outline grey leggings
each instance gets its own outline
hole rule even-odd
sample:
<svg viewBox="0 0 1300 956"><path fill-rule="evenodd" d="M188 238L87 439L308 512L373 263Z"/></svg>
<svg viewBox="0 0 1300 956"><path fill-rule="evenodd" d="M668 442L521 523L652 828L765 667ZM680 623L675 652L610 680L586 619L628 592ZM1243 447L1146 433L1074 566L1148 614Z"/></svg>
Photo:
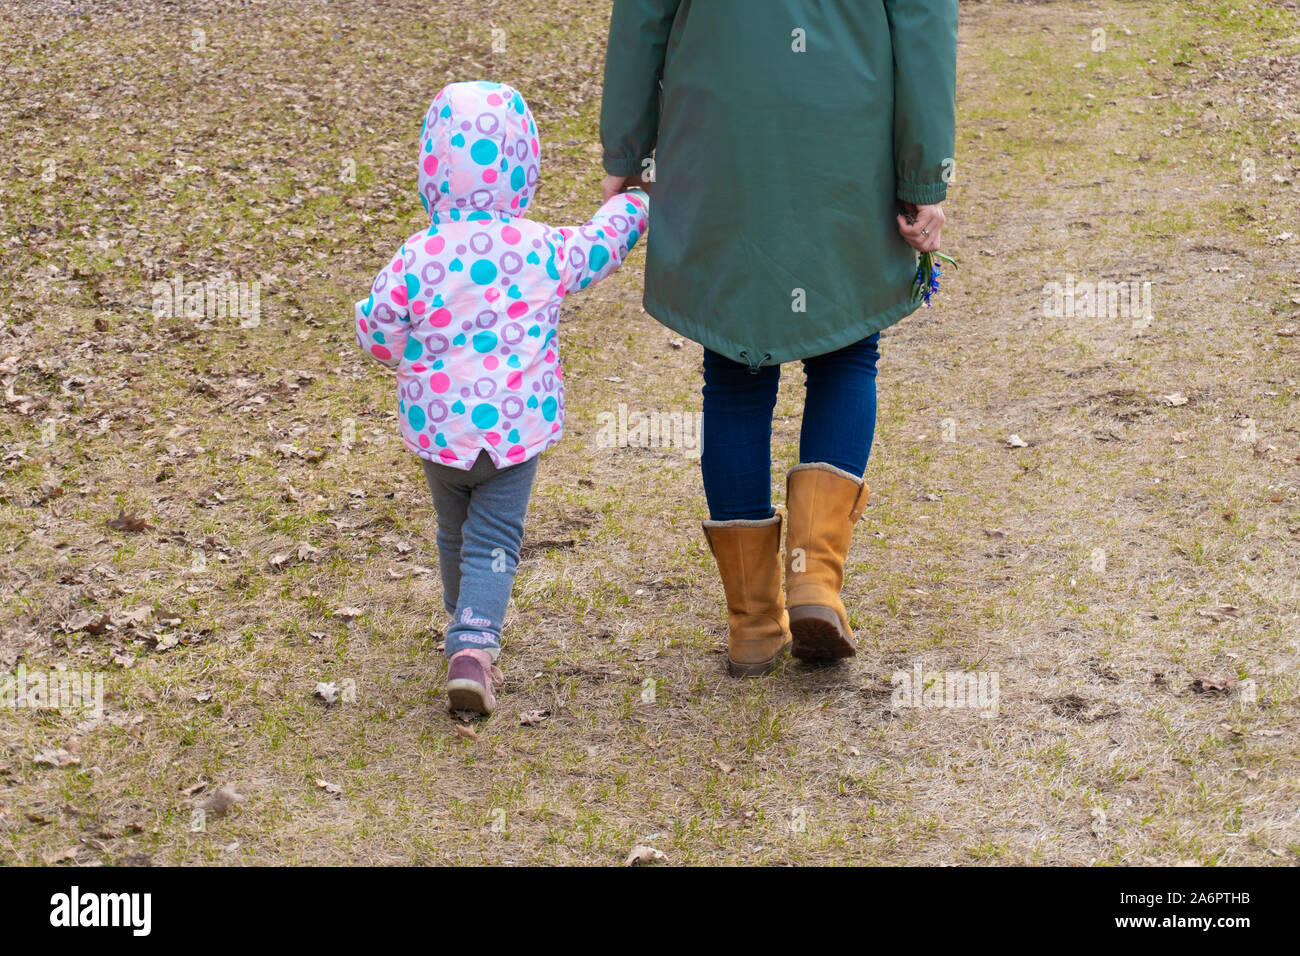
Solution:
<svg viewBox="0 0 1300 956"><path fill-rule="evenodd" d="M437 542L446 609L454 618L446 637L445 653L449 657L460 650L474 648L487 651L495 659L499 653L501 631L519 559L525 519L539 460L537 456L519 464L497 469L484 451L469 472L421 460L437 514Z"/></svg>

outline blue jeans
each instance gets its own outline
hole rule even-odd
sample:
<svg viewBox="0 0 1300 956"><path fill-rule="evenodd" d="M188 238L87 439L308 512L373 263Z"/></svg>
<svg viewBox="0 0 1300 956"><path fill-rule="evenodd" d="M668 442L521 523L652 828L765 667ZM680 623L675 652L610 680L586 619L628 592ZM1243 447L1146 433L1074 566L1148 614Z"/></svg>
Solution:
<svg viewBox="0 0 1300 956"><path fill-rule="evenodd" d="M464 649L486 650L495 661L500 651L500 636L520 555L525 519L539 460L536 456L520 464L497 469L486 454L482 452L469 472L421 460L437 514L437 541L445 607L454 620L446 635L445 650L447 658Z"/></svg>
<svg viewBox="0 0 1300 956"><path fill-rule="evenodd" d="M764 366L755 370L706 349L703 364L702 476L711 520L762 520L774 514L771 499L771 426L781 373L780 366ZM861 478L864 474L874 436L877 409L876 382L879 337L879 333L837 351L803 360L806 382L806 395L800 441L800 463L825 462Z"/></svg>

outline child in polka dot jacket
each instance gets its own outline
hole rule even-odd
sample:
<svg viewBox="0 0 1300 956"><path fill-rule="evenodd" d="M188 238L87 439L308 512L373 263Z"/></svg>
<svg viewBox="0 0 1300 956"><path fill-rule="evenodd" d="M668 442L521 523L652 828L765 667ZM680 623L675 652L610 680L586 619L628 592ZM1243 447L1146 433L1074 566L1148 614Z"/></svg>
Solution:
<svg viewBox="0 0 1300 956"><path fill-rule="evenodd" d="M450 706L489 714L493 708L501 630L519 557L525 516L540 454L561 439L564 416L564 395L557 334L562 299L613 273L648 229L648 196L636 189L613 198L580 228L553 228L526 218L539 175L537 124L520 93L498 82L453 83L440 91L427 112L421 132L417 185L432 225L408 238L374 281L369 296L355 307L358 346L397 373L401 429L405 445L420 457L437 513L437 539L445 607L454 618L446 636Z"/></svg>

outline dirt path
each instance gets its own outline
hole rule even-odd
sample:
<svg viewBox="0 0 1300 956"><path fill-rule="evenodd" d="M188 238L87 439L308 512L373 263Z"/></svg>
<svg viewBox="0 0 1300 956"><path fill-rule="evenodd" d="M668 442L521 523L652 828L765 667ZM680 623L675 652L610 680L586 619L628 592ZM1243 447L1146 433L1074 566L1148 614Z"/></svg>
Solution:
<svg viewBox="0 0 1300 956"><path fill-rule="evenodd" d="M692 416L699 409L699 354L639 310L642 254L616 279L575 300L564 322L569 433L543 464L504 662L509 681L499 715L468 726L444 712L432 516L416 465L397 440L391 380L354 350L346 316L394 240L419 224L409 153L421 110L444 81L500 74L528 93L546 143L539 216L575 221L589 210L598 177L595 133L607 3L561 0L546 19L504 3L390 3L379 20L357 3L85 3L8 5L0 17L0 127L13 150L0 181L0 669L104 675L104 712L0 710L0 862L620 862L638 842L659 847L672 863L1296 863L1300 848L1300 762L1296 686L1300 481L1299 394L1300 20L1295 3L963 3L958 168L949 206L951 248L963 261L934 306L893 328L882 343L880 430L846 592L862 649L852 664L740 684L724 677L722 597L698 526L704 507L689 447L605 447L603 425L620 411ZM226 277L261 297L259 312L154 319L155 282L176 277L216 285ZM894 689L916 671L997 691L996 706L905 707ZM1131 283L1150 313L1051 307L1050 284ZM789 369L777 411L774 475L796 459L801 387ZM194 810L228 784L243 798L225 812ZM341 699L328 707L312 690L333 682Z"/></svg>

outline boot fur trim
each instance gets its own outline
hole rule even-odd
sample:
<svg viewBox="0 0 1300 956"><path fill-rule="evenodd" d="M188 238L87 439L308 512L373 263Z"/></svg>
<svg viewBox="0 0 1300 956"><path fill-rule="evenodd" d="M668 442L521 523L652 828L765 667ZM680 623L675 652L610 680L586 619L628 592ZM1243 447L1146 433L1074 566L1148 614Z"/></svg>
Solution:
<svg viewBox="0 0 1300 956"><path fill-rule="evenodd" d="M820 462L802 463L790 469L790 473L802 470L810 469L814 469L826 471L852 481L858 484L862 483L864 479L860 476L856 476L849 472L828 463Z"/></svg>

